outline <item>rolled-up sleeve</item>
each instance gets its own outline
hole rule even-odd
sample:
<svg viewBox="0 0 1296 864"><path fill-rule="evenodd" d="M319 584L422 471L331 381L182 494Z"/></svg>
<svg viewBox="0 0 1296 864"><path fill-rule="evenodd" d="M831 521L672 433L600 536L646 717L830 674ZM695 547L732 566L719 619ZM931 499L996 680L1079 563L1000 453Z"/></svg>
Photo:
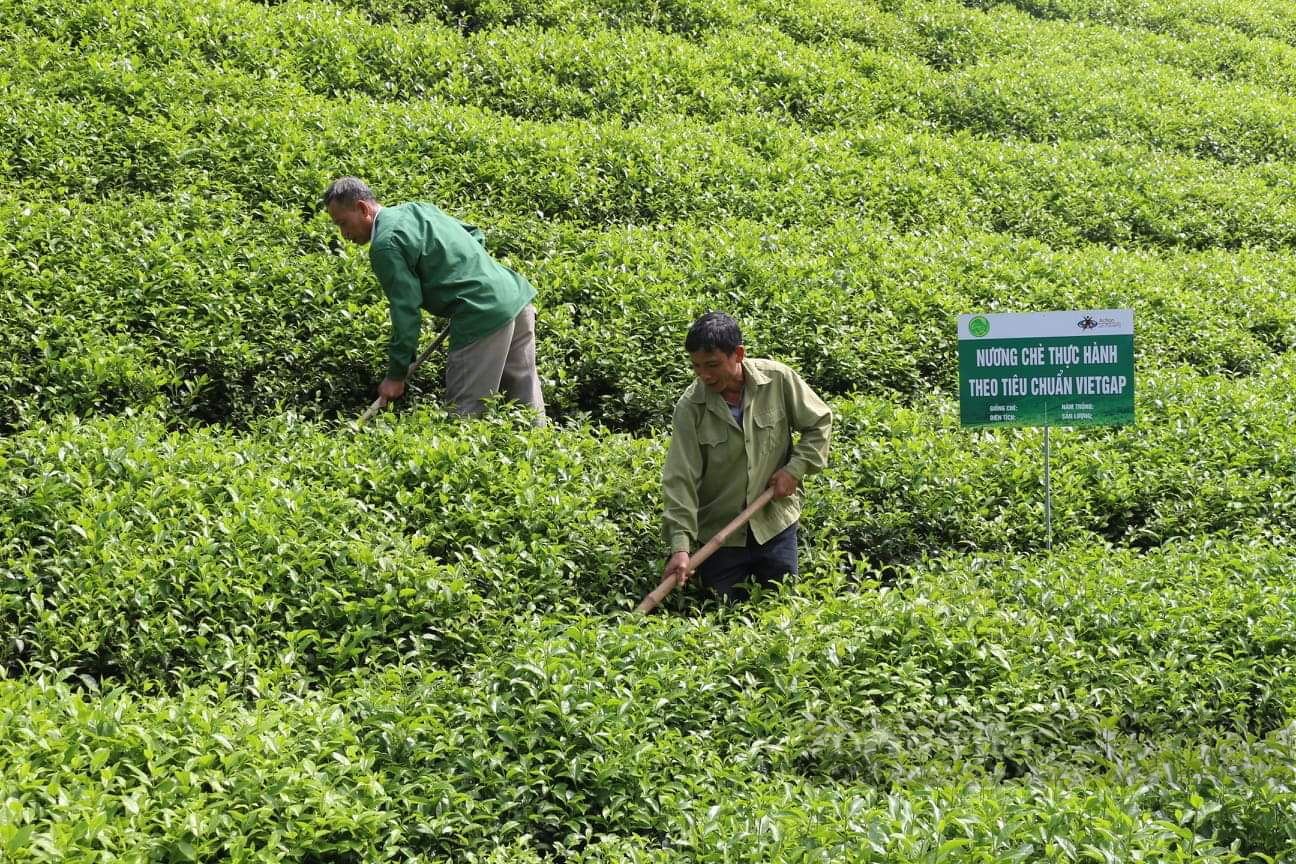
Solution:
<svg viewBox="0 0 1296 864"><path fill-rule="evenodd" d="M682 399L674 411L672 436L663 470L664 533L671 552L690 552L697 538L698 508L698 491L703 469L703 461L696 427L692 415Z"/></svg>
<svg viewBox="0 0 1296 864"><path fill-rule="evenodd" d="M806 476L820 471L826 466L832 427L832 412L828 406L795 371L789 369L789 374L784 378L785 402L789 407L789 425L791 429L800 432L800 439L793 448L785 468L790 474L800 480Z"/></svg>

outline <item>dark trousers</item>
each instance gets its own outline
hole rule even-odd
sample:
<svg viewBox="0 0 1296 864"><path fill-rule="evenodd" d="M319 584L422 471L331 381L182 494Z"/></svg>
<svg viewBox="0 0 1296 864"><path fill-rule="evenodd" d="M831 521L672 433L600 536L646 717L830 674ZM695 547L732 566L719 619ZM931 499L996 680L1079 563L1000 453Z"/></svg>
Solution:
<svg viewBox="0 0 1296 864"><path fill-rule="evenodd" d="M750 591L742 584L750 579L763 586L780 582L785 575L795 575L798 571L797 522L793 524L763 544L758 544L749 527L745 547L721 547L698 568L697 573L704 585L721 596L727 604L747 599Z"/></svg>

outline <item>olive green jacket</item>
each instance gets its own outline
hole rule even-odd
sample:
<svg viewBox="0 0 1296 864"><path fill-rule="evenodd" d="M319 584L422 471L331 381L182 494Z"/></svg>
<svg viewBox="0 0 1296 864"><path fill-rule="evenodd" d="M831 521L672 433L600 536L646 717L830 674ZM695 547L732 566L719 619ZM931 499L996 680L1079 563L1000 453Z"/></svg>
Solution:
<svg viewBox="0 0 1296 864"><path fill-rule="evenodd" d="M664 530L671 552L691 551L713 536L764 490L775 471L782 467L799 480L823 469L826 463L832 424L832 411L790 367L776 361L750 358L743 361L744 383L743 428L739 429L724 399L695 379L676 404L673 417L673 434L663 470ZM799 519L801 508L801 491L768 504L753 516L748 524L758 543L764 543ZM746 544L746 529L735 531L725 542L726 547ZM801 433L794 446L792 433Z"/></svg>

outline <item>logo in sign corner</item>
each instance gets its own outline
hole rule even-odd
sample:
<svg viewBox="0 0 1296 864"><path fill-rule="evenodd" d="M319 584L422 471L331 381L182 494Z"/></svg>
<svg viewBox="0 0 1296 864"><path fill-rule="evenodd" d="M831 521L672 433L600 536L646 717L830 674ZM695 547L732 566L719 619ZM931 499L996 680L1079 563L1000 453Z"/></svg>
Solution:
<svg viewBox="0 0 1296 864"><path fill-rule="evenodd" d="M1081 330L1090 330L1099 326L1097 321L1091 315L1087 315L1076 324Z"/></svg>
<svg viewBox="0 0 1296 864"><path fill-rule="evenodd" d="M978 338L986 336L990 330L990 324L987 318L983 316L976 316L969 321L968 328L971 335Z"/></svg>

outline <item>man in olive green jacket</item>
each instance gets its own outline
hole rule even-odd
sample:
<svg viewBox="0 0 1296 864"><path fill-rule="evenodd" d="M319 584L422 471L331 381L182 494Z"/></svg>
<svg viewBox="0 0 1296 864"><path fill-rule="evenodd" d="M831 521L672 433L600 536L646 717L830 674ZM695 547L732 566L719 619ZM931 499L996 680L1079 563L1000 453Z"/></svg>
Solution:
<svg viewBox="0 0 1296 864"><path fill-rule="evenodd" d="M458 221L430 203L411 203L388 207L381 206L367 185L356 177L340 177L324 193L323 204L345 238L359 244L370 244L370 264L389 301L392 326L386 375L379 388L379 395L390 402L405 394L408 365L415 359L423 309L449 319L450 343L446 369L447 400L454 411L465 414L480 412L484 396L502 390L510 397L534 408L543 423L544 403L535 363L534 289L523 276L497 262L485 249L482 231Z"/></svg>
<svg viewBox="0 0 1296 864"><path fill-rule="evenodd" d="M776 361L746 358L738 323L725 313L711 312L693 323L684 342L697 377L674 407L672 438L663 472L664 524L671 553L661 577L686 582L689 551L716 534L767 487L774 487L774 498L697 569L704 584L730 602L747 597L742 583L751 579L765 585L797 572L797 525L801 509L800 482L805 476L820 471L826 464L832 421L831 410L792 369Z"/></svg>

